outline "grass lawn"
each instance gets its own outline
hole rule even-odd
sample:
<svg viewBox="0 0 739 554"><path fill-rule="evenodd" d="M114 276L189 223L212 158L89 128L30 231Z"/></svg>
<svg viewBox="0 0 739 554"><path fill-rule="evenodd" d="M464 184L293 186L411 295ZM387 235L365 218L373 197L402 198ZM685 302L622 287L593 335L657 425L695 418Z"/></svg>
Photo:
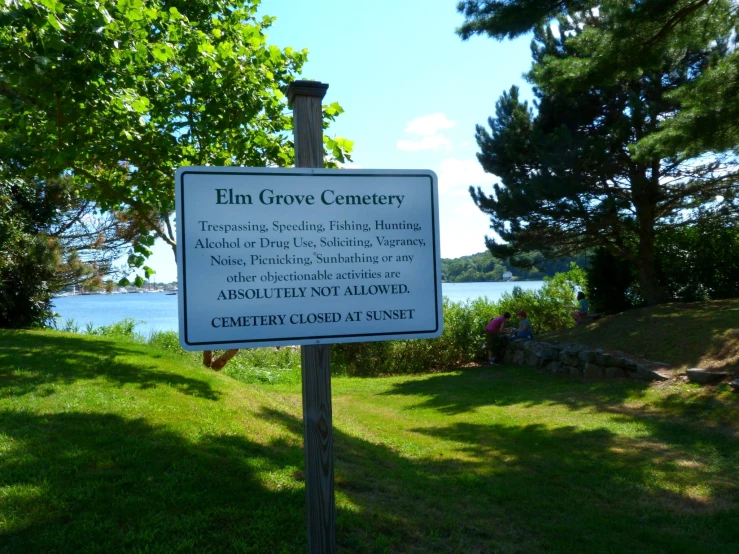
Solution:
<svg viewBox="0 0 739 554"><path fill-rule="evenodd" d="M678 369L697 367L726 371L739 376L739 299L713 301L688 303L671 303L653 307L628 310L622 313L602 318L589 324L541 336L541 340L555 340L561 342L574 342L607 349L622 350L628 353L642 356L650 360L666 362Z"/></svg>
<svg viewBox="0 0 739 554"><path fill-rule="evenodd" d="M337 378L333 381L338 542L343 552L474 553L502 552L653 553L739 553L739 396L726 392L705 393L696 386L672 381L655 386L629 381L580 382L520 368L478 368L434 375L367 379ZM300 384L248 385L205 369L187 359L124 340L44 331L0 332L0 553L221 552L297 553L305 551L303 465Z"/></svg>

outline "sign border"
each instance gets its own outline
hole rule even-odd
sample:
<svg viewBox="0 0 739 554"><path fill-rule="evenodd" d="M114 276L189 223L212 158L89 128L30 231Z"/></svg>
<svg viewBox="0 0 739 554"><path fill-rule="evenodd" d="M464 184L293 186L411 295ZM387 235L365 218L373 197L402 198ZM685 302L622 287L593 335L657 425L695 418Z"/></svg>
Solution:
<svg viewBox="0 0 739 554"><path fill-rule="evenodd" d="M417 338L434 338L440 336L443 331L443 314L442 307L439 229L438 183L436 174L430 170L340 169L282 168L228 167L203 166L184 166L177 169L175 176L175 193L177 221L178 300L179 336L182 347L188 350L209 350L214 346L221 349L228 348L310 344L333 344L353 342L373 342L387 340L399 340ZM376 333L363 333L276 338L263 338L251 340L237 340L194 342L189 341L187 323L187 285L185 275L186 257L184 231L185 226L184 199L185 193L184 189L185 177L190 174L227 175L289 175L313 177L428 177L431 199L432 236L433 248L435 321L436 325L433 329Z"/></svg>

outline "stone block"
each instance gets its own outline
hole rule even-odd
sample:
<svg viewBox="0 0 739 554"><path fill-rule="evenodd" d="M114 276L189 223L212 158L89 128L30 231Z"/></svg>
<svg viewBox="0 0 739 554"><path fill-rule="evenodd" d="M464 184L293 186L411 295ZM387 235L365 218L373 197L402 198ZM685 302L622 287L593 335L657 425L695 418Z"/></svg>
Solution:
<svg viewBox="0 0 739 554"><path fill-rule="evenodd" d="M569 354L578 354L587 347L583 346L585 345L576 344L572 344L564 348L563 351Z"/></svg>
<svg viewBox="0 0 739 554"><path fill-rule="evenodd" d="M670 379L668 376L657 371L652 369L649 369L648 364L636 364L636 371L634 375L637 379L641 380L652 381L662 381Z"/></svg>
<svg viewBox="0 0 739 554"><path fill-rule="evenodd" d="M609 378L622 378L626 376L624 370L618 367L605 367L605 376Z"/></svg>
<svg viewBox="0 0 739 554"><path fill-rule="evenodd" d="M691 368L686 371L689 381L704 384L709 384L718 382L727 376L727 372L705 370L700 368Z"/></svg>
<svg viewBox="0 0 739 554"><path fill-rule="evenodd" d="M646 364L647 368L652 369L650 370L661 371L670 370L671 368L670 364L669 364L662 362L650 362Z"/></svg>
<svg viewBox="0 0 739 554"><path fill-rule="evenodd" d="M593 363L596 361L597 353L594 351L586 350L582 350L584 351L579 352L578 357L581 362L586 363Z"/></svg>
<svg viewBox="0 0 739 554"><path fill-rule="evenodd" d="M559 359L560 352L548 345L546 345L541 347L539 351L539 355L542 359L546 361L550 361Z"/></svg>
<svg viewBox="0 0 739 554"><path fill-rule="evenodd" d="M525 341L522 346L523 350L527 352L531 352L537 350L539 346L537 342L530 340L525 340ZM523 340L525 339L515 339L518 340Z"/></svg>
<svg viewBox="0 0 739 554"><path fill-rule="evenodd" d="M637 363L631 359L622 356L619 360L619 367L626 370L631 371L637 371Z"/></svg>
<svg viewBox="0 0 739 554"><path fill-rule="evenodd" d="M512 339L509 343L509 348L510 348L515 351L523 350L525 343L524 339Z"/></svg>
<svg viewBox="0 0 739 554"><path fill-rule="evenodd" d="M553 361L548 363L544 366L544 370L549 371L547 372L557 373L561 372L561 366L556 362Z"/></svg>
<svg viewBox="0 0 739 554"><path fill-rule="evenodd" d="M600 378L604 376L604 368L596 364L590 362L586 362L583 372L585 377L590 378Z"/></svg>
<svg viewBox="0 0 739 554"><path fill-rule="evenodd" d="M514 360L515 352L509 348L506 348L504 352L503 359L505 364L513 364Z"/></svg>

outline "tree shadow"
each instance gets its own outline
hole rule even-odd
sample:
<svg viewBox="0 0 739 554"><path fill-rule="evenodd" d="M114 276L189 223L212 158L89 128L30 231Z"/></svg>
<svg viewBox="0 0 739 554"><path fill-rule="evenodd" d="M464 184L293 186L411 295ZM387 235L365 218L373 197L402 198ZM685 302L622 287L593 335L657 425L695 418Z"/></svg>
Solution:
<svg viewBox="0 0 739 554"><path fill-rule="evenodd" d="M486 406L509 406L513 405L532 406L546 404L564 405L572 409L597 408L620 405L627 399L637 398L645 392L650 385L641 381L626 380L590 381L543 374L529 367L510 367L496 368L484 367L463 370L395 383L384 395L416 396L420 401L406 409L431 408L448 415L455 415L474 411L478 408Z"/></svg>
<svg viewBox="0 0 739 554"><path fill-rule="evenodd" d="M231 551L254 552L300 552L305 546L304 494L300 486L281 487L263 476L303 463L300 448L266 447L235 436L207 436L194 441L140 419L128 420L115 415L72 413L37 415L23 411L0 412L0 435L3 439L3 462L0 477L4 493L0 500L5 525L0 525L0 551L7 553L47 552L216 552Z"/></svg>
<svg viewBox="0 0 739 554"><path fill-rule="evenodd" d="M68 334L45 334L41 337L28 333L17 333L2 331L3 343L0 349L0 396L22 396L31 392L44 397L53 394L53 385L68 385L82 380L103 379L121 385L135 385L141 389L150 389L159 386L169 386L184 394L216 401L220 395L206 380L182 376L181 371L166 371L153 365L144 368L141 363L135 364L126 363L124 359L133 355L163 358L143 345L127 344L104 338L79 337Z"/></svg>
<svg viewBox="0 0 739 554"><path fill-rule="evenodd" d="M623 438L606 429L549 428L543 425L510 426L459 422L443 427L414 429L410 431L437 439L440 453L418 458L402 457L390 446L370 442L334 428L336 493L355 509L338 510L337 525L352 532L339 533L339 541L346 552L603 552L605 544L610 552L714 552L739 546L733 519L739 512L739 495L729 480L735 470L732 462L739 453L736 442L719 448L712 461L697 461L682 447L694 442L664 444L656 440ZM303 433L300 419L276 409L263 409L260 415L271 422L279 422L297 438ZM699 436L714 448L721 438ZM712 528L712 540L704 541L706 527ZM692 490L695 483L706 485L699 491Z"/></svg>
<svg viewBox="0 0 739 554"><path fill-rule="evenodd" d="M401 455L391 445L361 438L335 427L336 488L340 507L337 513L337 539L342 551L355 553L603 552L604 544L612 552L729 552L739 544L735 531L738 497L728 478L738 453L736 442L713 451L711 459L688 460L696 466L685 466L687 440L665 444L643 439L622 439L607 429L548 428L542 425L511 426L457 422L446 426L410 430L438 440L438 453L422 456ZM25 411L0 411L0 474L1 552L11 554L31 552L303 552L305 548L305 498L302 483L302 420L280 409L263 408L255 415L277 429L265 445L234 434L187 437L163 427L114 415L85 413L35 414ZM702 475L711 480L708 492L697 494L689 487ZM719 448L710 434L695 437L709 450Z"/></svg>

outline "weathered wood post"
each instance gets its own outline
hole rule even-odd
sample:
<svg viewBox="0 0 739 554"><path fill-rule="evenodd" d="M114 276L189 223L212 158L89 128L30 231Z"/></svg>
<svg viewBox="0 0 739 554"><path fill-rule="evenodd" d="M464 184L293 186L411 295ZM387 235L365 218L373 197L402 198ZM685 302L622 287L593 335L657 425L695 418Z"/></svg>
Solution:
<svg viewBox="0 0 739 554"><path fill-rule="evenodd" d="M304 426L304 442L308 548L310 554L336 553L332 415L331 392L330 345L310 345L301 347L303 416ZM323 168L322 102L329 85L313 81L294 81L287 90L288 101L293 108L295 167Z"/></svg>

